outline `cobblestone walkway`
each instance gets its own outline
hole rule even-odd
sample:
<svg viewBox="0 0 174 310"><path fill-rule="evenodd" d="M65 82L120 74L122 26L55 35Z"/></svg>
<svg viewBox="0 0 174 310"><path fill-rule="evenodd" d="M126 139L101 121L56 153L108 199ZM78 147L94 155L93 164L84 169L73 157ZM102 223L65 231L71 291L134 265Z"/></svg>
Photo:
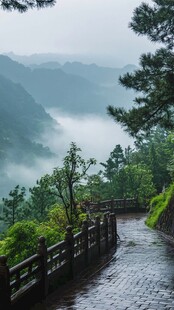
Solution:
<svg viewBox="0 0 174 310"><path fill-rule="evenodd" d="M170 245L156 232L149 230L144 224L145 218L136 216L131 218L123 218L118 220L118 230L121 240L120 245L110 261L106 266L94 274L87 277L85 275L71 284L61 295L55 292L48 300L46 309L52 310L61 309L85 309L90 310L94 309L101 310L103 309L108 310L137 310L165 310L174 309L174 248Z"/></svg>

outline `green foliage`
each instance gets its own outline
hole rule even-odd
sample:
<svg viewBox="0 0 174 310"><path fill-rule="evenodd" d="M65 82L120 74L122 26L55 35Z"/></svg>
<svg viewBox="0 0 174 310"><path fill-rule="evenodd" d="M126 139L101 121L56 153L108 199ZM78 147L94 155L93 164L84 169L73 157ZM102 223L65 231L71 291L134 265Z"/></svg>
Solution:
<svg viewBox="0 0 174 310"><path fill-rule="evenodd" d="M68 220L67 220L65 208L62 205L58 204L54 204L50 210L49 209L48 215L49 225L52 227L56 227L59 232L63 234L65 233L66 228L68 224Z"/></svg>
<svg viewBox="0 0 174 310"><path fill-rule="evenodd" d="M95 202L100 201L105 198L105 183L101 174L101 172L97 173L99 174L94 174L87 176L87 182L85 185L79 184L76 188L77 200L79 205L84 206L90 201L91 201Z"/></svg>
<svg viewBox="0 0 174 310"><path fill-rule="evenodd" d="M111 199L111 197L118 198L128 198L133 197L138 199L140 205L146 206L148 204L149 200L155 193L155 188L152 181L153 177L151 170L148 165L144 164L137 150L133 150L129 147L123 151L120 145L119 145L114 148L114 151L110 153L110 157L106 162L106 164L102 163L106 170L103 173L104 177L109 181L104 183L105 192L106 194L105 199ZM139 155L139 159L137 161L137 154Z"/></svg>
<svg viewBox="0 0 174 310"><path fill-rule="evenodd" d="M8 259L8 263L10 267L15 265L29 257L37 252L38 240L39 236L43 236L46 238L46 242L47 248L55 244L64 239L65 234L68 223L66 215L65 208L60 205L56 204L48 212L48 222L39 223L35 221L22 221L16 223L7 230L4 236L4 239L0 241L0 255L7 255ZM79 231L83 221L87 215L78 210L79 214L78 221L74 222L75 223L73 232L76 233Z"/></svg>
<svg viewBox="0 0 174 310"><path fill-rule="evenodd" d="M46 243L47 247L49 247L57 243L62 240L64 235L62 233L59 227L55 226L52 226L50 222L43 222L38 225L36 231L38 237L40 236L44 236L46 239Z"/></svg>
<svg viewBox="0 0 174 310"><path fill-rule="evenodd" d="M117 174L121 168L124 164L125 163L125 159L122 148L120 144L119 144L115 146L114 150L110 153L110 157L109 158L106 162L107 163L101 163L102 167L103 165L105 169L104 175L108 180L112 180L113 175Z"/></svg>
<svg viewBox="0 0 174 310"><path fill-rule="evenodd" d="M130 25L133 30L139 35L147 35L150 40L157 42L161 42L165 44L167 48L162 48L156 51L154 55L150 53L144 54L140 57L140 68L131 74L128 73L120 78L120 83L125 87L129 89L133 89L139 94L134 100L135 107L127 111L122 108L115 108L112 106L108 106L108 113L113 117L115 121L119 123L133 136L142 136L158 124L165 129L173 129L174 127L173 115L174 95L174 53L173 55L174 39L173 31L174 25L174 21L173 17L174 11L174 6L173 1L153 0L154 6L152 7L147 4L143 3L135 10L132 22Z"/></svg>
<svg viewBox="0 0 174 310"><path fill-rule="evenodd" d="M29 0L31 1L25 0L1 0L0 3L0 7L5 10L10 11L14 11L14 10L18 11L22 13L28 11L26 10L36 8L38 9L46 7L53 6L54 5L56 1L54 0Z"/></svg>
<svg viewBox="0 0 174 310"><path fill-rule="evenodd" d="M150 207L150 212L148 217L146 221L146 223L149 227L154 228L156 227L158 220L163 212L167 208L174 196L174 184L170 184L172 185L163 193L155 197L151 200Z"/></svg>
<svg viewBox="0 0 174 310"><path fill-rule="evenodd" d="M24 199L26 191L26 190L24 187L20 188L18 184L14 189L15 190L11 190L9 194L9 198L2 198L3 203L3 219L7 224L11 226L12 225L21 218L21 213L23 214L26 212L24 211L23 213L22 207L25 208Z"/></svg>
<svg viewBox="0 0 174 310"><path fill-rule="evenodd" d="M160 193L165 185L166 188L171 182L171 177L172 171L171 173L172 167L169 172L169 164L173 158L174 146L171 133L157 127L156 129L152 131L150 135L148 135L145 139L136 142L136 152L134 152L134 163L140 163L144 164L151 170L153 177L153 182L158 193Z"/></svg>
<svg viewBox="0 0 174 310"><path fill-rule="evenodd" d="M48 247L60 241L63 237L57 227L55 225L54 227L50 226L50 223L43 223L39 224L33 221L22 221L16 223L7 230L6 234L4 239L0 241L0 255L7 255L9 266L13 266L24 260L37 252L38 240L39 236L44 236L46 239L46 243Z"/></svg>
<svg viewBox="0 0 174 310"><path fill-rule="evenodd" d="M174 11L174 5L173 0L153 0L154 7L151 7L147 4L143 2L139 7L135 9L133 18L130 26L133 30L133 31L139 35L147 35L150 40L154 42L161 42L168 46L171 50L174 46L174 36L173 29L174 23L173 19Z"/></svg>
<svg viewBox="0 0 174 310"><path fill-rule="evenodd" d="M3 241L1 241L0 254L3 255L7 255L8 259L9 266L13 266L17 264L23 260L27 258L36 252L37 246L37 234L36 232L37 224L33 222L28 222L22 221L24 222L18 222L9 228Z"/></svg>
<svg viewBox="0 0 174 310"><path fill-rule="evenodd" d="M29 189L29 190L31 194L29 202L30 204L32 215L32 216L40 222L46 220L48 211L53 204L55 203L56 199L55 195L51 191L46 177L43 177L39 180L37 180L36 185L32 188Z"/></svg>
<svg viewBox="0 0 174 310"><path fill-rule="evenodd" d="M149 201L155 193L156 192L152 181L152 174L150 170L144 165L130 165L125 167L125 171L126 177L125 179L126 183L125 185L126 191L125 197L134 197L138 199L139 204L143 206L147 206Z"/></svg>
<svg viewBox="0 0 174 310"><path fill-rule="evenodd" d="M87 172L91 165L94 165L96 162L96 160L92 158L86 161L78 154L81 152L81 149L77 147L73 141L67 154L63 160L63 167L61 168L58 167L54 169L53 173L50 177L46 175L46 178L54 194L56 195L63 205L65 209L67 218L69 224L74 225L74 218L78 217L77 207L78 203L77 192L76 190L78 185L87 177Z"/></svg>

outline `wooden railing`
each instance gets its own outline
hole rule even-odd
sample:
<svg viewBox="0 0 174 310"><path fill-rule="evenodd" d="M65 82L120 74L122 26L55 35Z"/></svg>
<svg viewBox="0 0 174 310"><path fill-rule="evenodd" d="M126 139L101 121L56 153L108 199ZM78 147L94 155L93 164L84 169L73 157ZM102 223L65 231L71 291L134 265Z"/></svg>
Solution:
<svg viewBox="0 0 174 310"><path fill-rule="evenodd" d="M98 257L102 254L106 253L111 247L115 246L117 241L116 220L115 214L108 214L104 214L103 222L100 224L100 218L96 216L95 224L90 227L87 221L83 221L82 231L75 235L72 232L72 227L67 227L65 240L48 248L46 246L46 241L44 237L39 237L38 249L37 253L9 270L7 263L7 257L3 256L0 256L0 309L9 310L29 309L31 305L41 301L63 281L72 278L90 264Z"/></svg>
<svg viewBox="0 0 174 310"><path fill-rule="evenodd" d="M117 214L123 213L138 212L144 212L147 210L144 208L140 207L137 199L133 198L126 198L124 199L115 199L107 200L95 203L94 202L90 202L85 205L85 210L88 214L93 213L100 213L111 212Z"/></svg>

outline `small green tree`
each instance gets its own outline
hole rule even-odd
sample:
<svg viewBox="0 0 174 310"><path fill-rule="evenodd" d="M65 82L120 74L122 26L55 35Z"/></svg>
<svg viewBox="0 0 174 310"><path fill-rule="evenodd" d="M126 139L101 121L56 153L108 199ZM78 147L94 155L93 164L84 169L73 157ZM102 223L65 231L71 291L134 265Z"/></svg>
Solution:
<svg viewBox="0 0 174 310"><path fill-rule="evenodd" d="M24 206L24 204L23 204L25 200L26 191L25 187L20 188L20 186L18 185L13 189L15 190L11 190L9 194L9 198L2 198L3 204L3 217L4 221L10 225L10 226L14 224L17 220L21 219L21 213L23 214L22 206L23 208Z"/></svg>
<svg viewBox="0 0 174 310"><path fill-rule="evenodd" d="M73 225L74 219L78 217L77 208L78 200L76 196L76 189L79 184L85 179L87 175L87 171L89 170L90 166L95 164L96 160L92 158L86 161L79 154L80 150L73 141L70 146L70 150L67 152L67 156L63 160L63 167L61 168L58 167L54 169L53 173L50 178L48 176L46 177L49 183L51 188L55 194L58 198L58 202L61 201L65 209L68 223Z"/></svg>

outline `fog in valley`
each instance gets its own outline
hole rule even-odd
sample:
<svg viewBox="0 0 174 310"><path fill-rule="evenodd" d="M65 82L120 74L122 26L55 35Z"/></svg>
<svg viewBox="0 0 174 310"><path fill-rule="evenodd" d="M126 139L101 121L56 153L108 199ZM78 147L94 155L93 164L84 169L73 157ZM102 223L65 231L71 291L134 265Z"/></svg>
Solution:
<svg viewBox="0 0 174 310"><path fill-rule="evenodd" d="M50 109L52 110L48 110L51 115L60 125L60 133L58 136L57 134L50 136L45 133L44 139L47 144L54 153L59 154L59 161L65 154L67 150L69 145L72 141L76 142L77 146L81 148L82 152L82 156L86 159L92 157L96 158L98 164L94 170L100 169L99 162L105 162L108 158L110 152L112 151L116 144L121 144L123 148L127 147L129 145L133 145L133 140L124 132L120 126L115 123L107 116L88 115L76 116L70 114L68 115L61 112L55 109Z"/></svg>
<svg viewBox="0 0 174 310"><path fill-rule="evenodd" d="M57 125L55 125L55 130L51 130L43 133L40 141L46 146L56 155L51 158L45 159L39 157L33 161L32 165L27 165L16 163L11 163L7 165L5 169L8 176L8 181L6 181L6 187L0 195L6 195L14 186L18 184L27 188L33 186L40 177L47 173L51 173L54 167L62 166L62 160L69 148L71 142L75 142L82 151L80 154L84 159L94 158L97 160L97 164L90 169L89 173L97 173L102 167L99 162L105 162L108 158L111 151L112 151L116 144L121 144L123 149L129 145L133 146L133 139L123 132L122 128L106 115L106 116L89 115L75 116L70 114L66 114L55 109L51 109L47 111L57 121Z"/></svg>

